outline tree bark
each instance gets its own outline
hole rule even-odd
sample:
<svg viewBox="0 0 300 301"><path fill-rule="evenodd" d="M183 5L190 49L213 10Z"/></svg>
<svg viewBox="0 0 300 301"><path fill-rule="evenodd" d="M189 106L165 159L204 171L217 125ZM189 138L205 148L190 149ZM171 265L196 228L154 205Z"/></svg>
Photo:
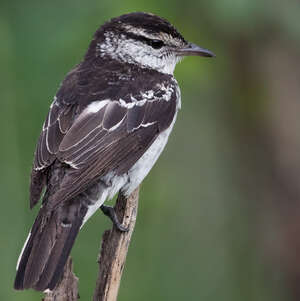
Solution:
<svg viewBox="0 0 300 301"><path fill-rule="evenodd" d="M77 301L79 297L78 294L78 279L73 272L73 268L72 259L69 255L69 257L66 264L64 268L64 273L62 279L55 288L54 290L49 292L45 293L45 297L42 301Z"/></svg>
<svg viewBox="0 0 300 301"><path fill-rule="evenodd" d="M138 188L127 198L120 193L119 193L115 208L116 213L123 226L128 227L128 232L121 232L114 227L110 230L105 231L102 238L102 246L98 260L99 266L99 272L93 299L95 301L113 301L117 300L118 291L123 270L125 263L129 245L134 228L136 220L138 204L139 188Z"/></svg>

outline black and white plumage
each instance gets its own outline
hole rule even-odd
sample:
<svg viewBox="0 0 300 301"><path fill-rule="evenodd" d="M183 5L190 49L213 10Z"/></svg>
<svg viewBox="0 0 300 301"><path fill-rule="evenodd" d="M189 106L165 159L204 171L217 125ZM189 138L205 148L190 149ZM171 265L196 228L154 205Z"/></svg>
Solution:
<svg viewBox="0 0 300 301"><path fill-rule="evenodd" d="M45 188L41 208L19 258L15 283L15 289L33 288L42 291L48 289L52 290L60 278L64 265L80 228L93 213L108 199L112 198L120 189L127 196L139 185L155 163L166 144L180 106L180 91L173 74L176 63L185 55L214 56L209 51L187 42L169 22L154 15L143 13L132 13L113 19L98 29L83 60L65 78L52 103L37 144L31 178L30 195L30 208L38 202Z"/></svg>

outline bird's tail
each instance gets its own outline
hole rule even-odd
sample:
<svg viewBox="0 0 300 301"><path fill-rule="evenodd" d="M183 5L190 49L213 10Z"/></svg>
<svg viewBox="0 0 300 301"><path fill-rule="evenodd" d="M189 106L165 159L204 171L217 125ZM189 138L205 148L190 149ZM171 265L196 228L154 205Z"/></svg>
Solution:
<svg viewBox="0 0 300 301"><path fill-rule="evenodd" d="M27 239L19 258L17 268L17 272L14 284L14 288L18 290L32 288L39 291L43 291L47 289L52 290L60 279L66 262L87 211L86 207L74 202L74 203L67 206L60 207L49 213L46 208L41 208Z"/></svg>

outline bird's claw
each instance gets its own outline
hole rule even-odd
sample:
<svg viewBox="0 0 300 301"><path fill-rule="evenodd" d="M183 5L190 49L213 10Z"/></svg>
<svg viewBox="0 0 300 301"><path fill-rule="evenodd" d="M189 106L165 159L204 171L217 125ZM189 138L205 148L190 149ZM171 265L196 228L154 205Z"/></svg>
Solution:
<svg viewBox="0 0 300 301"><path fill-rule="evenodd" d="M124 227L119 221L115 211L113 207L104 205L103 205L99 207L103 213L110 218L116 228L121 232L128 232L129 230L129 228Z"/></svg>

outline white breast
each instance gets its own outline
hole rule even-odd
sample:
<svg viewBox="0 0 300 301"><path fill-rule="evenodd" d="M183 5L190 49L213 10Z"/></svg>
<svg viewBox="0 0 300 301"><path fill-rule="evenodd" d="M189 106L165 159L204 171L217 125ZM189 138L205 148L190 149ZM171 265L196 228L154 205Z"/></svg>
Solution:
<svg viewBox="0 0 300 301"><path fill-rule="evenodd" d="M149 148L137 162L133 166L128 172L128 182L121 188L123 193L126 195L128 195L140 184L150 171L156 162L164 148L168 140L169 136L171 132L176 119L176 113L170 127L160 134Z"/></svg>
<svg viewBox="0 0 300 301"><path fill-rule="evenodd" d="M165 147L177 117L177 113L181 106L181 95L179 87L175 79L174 80L176 83L176 94L177 96L176 111L170 127L160 134L149 148L144 154L133 166L128 172L128 177L127 182L121 187L122 191L125 195L129 195L143 180L147 175L154 165Z"/></svg>

